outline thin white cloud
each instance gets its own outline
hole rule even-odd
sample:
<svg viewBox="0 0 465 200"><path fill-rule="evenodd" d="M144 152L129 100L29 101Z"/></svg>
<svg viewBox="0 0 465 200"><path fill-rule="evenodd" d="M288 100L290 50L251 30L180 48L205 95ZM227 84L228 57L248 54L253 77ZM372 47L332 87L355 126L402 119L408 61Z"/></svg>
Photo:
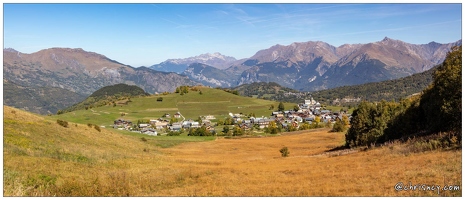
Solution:
<svg viewBox="0 0 465 200"><path fill-rule="evenodd" d="M371 33L382 32L399 31L403 31L407 30L416 29L423 27L428 27L457 22L459 22L462 20L453 20L451 21L447 21L435 23L425 24L415 26L411 26L394 28L383 29L371 30L361 31L353 32L349 32L334 34L321 36L311 37L315 39L318 38L328 38L338 36L356 35Z"/></svg>

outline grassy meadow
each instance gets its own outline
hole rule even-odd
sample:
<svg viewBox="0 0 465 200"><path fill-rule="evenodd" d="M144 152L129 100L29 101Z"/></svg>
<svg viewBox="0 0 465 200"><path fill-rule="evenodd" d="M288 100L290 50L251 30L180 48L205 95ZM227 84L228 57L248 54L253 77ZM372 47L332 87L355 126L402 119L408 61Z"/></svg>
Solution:
<svg viewBox="0 0 465 200"><path fill-rule="evenodd" d="M165 95L155 95L147 97L131 98L131 102L126 105L122 104L118 104L114 107L111 105L93 108L92 109L75 111L59 115L50 116L51 119L60 119L85 124L89 123L96 124L100 126L107 126L112 125L114 120L121 118L135 122L138 120L144 120L157 119L168 113L172 116L178 111L187 119L196 119L200 116L213 115L218 119L222 119L227 117L229 113L242 113L246 115L253 113L258 117L265 116L270 116L272 110L269 109L272 104L276 110L278 106L278 102L239 96L216 89L205 87L199 87L199 91L189 91L189 93L182 95L178 93L173 93ZM292 109L295 104L291 103L284 103L286 109ZM157 101L158 97L163 97L163 101ZM121 112L126 115L121 116Z"/></svg>
<svg viewBox="0 0 465 200"><path fill-rule="evenodd" d="M88 122L82 112L88 112L92 123L106 125L107 120L113 121L118 113L113 113L110 107L94 108L98 115L91 111L76 111L76 115L67 113L58 117L68 121L68 127L63 127L56 122L56 117L42 117L13 108L4 106L3 177L3 196L10 196L462 196L462 150L438 151L430 151L419 153L408 152L405 144L396 144L365 151L355 151L345 154L340 152L328 153L327 151L344 144L344 133L330 133L328 129L283 133L279 136L231 139L220 137L150 136L104 128L99 131L95 128L87 125ZM175 106L177 102L182 115L193 118L201 112L182 105L202 100L194 98L199 93L190 93L181 97L170 95L165 95L162 104ZM453 185L461 186L459 191L398 191L393 188L399 182L416 184ZM127 109L129 117L139 118L151 114L158 116L166 111L151 110L131 113L131 109L160 103L143 98L132 99L132 103L117 109ZM236 102L233 95L223 94L222 101L227 101L233 107L217 108L230 112L240 112L241 107L249 106L246 112L251 112L253 102L258 101L266 110L270 102L251 98L249 102ZM282 157L279 151L282 147L288 147L290 153L289 157ZM204 107L211 114L216 115L214 108ZM162 106L154 106L149 109L156 109Z"/></svg>

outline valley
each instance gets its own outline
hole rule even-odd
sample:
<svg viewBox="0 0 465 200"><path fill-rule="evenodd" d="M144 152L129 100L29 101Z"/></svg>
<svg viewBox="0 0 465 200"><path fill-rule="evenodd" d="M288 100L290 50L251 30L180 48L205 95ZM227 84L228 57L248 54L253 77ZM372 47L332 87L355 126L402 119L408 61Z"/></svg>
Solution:
<svg viewBox="0 0 465 200"><path fill-rule="evenodd" d="M43 63L4 61L9 98L24 91L45 96L46 87L59 88L75 92L92 91L91 85L79 86L83 82L96 82L92 87L103 86L79 104L46 116L3 105L4 144L4 196L245 196L257 197L272 196L462 196L461 105L461 46L453 49L444 62L435 69L391 83L385 82L363 85L358 91L368 88L378 93L395 92L392 88L402 84L404 94L423 88L420 94L403 98L397 102L384 100L372 102L363 101L353 108L320 104L307 94L274 83L245 85L237 88L214 88L202 85L176 73L159 72L143 67L137 69L79 49L65 49L65 55L52 54L52 61L38 54L22 56L32 60L38 55ZM301 99L298 104L265 100L277 93ZM382 62L368 59L356 73L369 78L369 72L387 72L380 68L365 70L370 64ZM83 64L86 56L107 64L109 68L100 69L98 64ZM322 95L326 102L339 101L338 97L330 91ZM217 74L221 72L203 64L194 64L198 69ZM152 92L157 85L171 87L172 91ZM336 92L352 102L347 90ZM83 75L72 68L82 68L88 74ZM70 52L78 53L78 57L68 57ZM85 77L76 83L72 84L77 77ZM173 85L167 80L181 80ZM120 75L133 78L119 80ZM44 51L61 52L59 48ZM252 66L252 70L261 70L259 66ZM22 54L7 54L10 58ZM159 121L166 125L158 127ZM340 72L327 68L332 73ZM59 89L49 92L64 92ZM255 65L260 62L246 62ZM208 83L212 79L202 79ZM110 85L114 81L121 84ZM101 76L110 73L111 77ZM285 73L280 69L276 73Z"/></svg>
<svg viewBox="0 0 465 200"><path fill-rule="evenodd" d="M152 3L3 3L3 48L2 167L3 197L100 197L146 197L151 198L182 197L338 197L463 197L462 106L462 3L338 3L334 2L308 3Z"/></svg>
<svg viewBox="0 0 465 200"><path fill-rule="evenodd" d="M461 191L405 191L396 191L394 187L400 182L416 184L455 185L461 186L461 151L432 151L420 153L409 152L406 144L395 144L370 150L343 155L322 156L311 156L324 153L344 143L344 133L329 133L327 128L274 137L231 139L217 137L195 137L143 136L146 140L142 140L140 134L122 134L103 127L100 132L83 124L70 123L68 128L61 127L52 120L16 109L4 106L4 196L210 196L382 196L461 196ZM289 148L290 153L289 157L281 157L279 150L284 146Z"/></svg>
<svg viewBox="0 0 465 200"><path fill-rule="evenodd" d="M78 48L53 48L41 50L30 54L25 54L10 48L4 49L4 58L3 62L4 82L8 82L8 86L12 86L6 96L6 101L8 105L43 114L54 114L65 107L79 102L79 97L86 96L105 86L122 83L138 86L150 94L169 92L173 92L176 87L183 85L201 85L213 87L232 88L245 84L250 84L258 82L274 82L282 86L301 92L316 92L327 89L398 79L426 71L441 63L452 46L461 45L461 40L454 42L443 44L433 42L426 44L417 45L386 37L382 40L365 44L347 44L336 47L321 41L295 42L289 45L275 45L267 49L259 50L252 56L248 58L238 59L218 53L208 53L187 58L169 59L164 62L147 67L135 67L124 64L97 53L88 51ZM54 91L60 90L78 98L70 98L60 97L58 105L45 105L55 103L43 97L43 93L36 92L45 88ZM12 101L25 93L41 101ZM341 99L347 97L337 97Z"/></svg>

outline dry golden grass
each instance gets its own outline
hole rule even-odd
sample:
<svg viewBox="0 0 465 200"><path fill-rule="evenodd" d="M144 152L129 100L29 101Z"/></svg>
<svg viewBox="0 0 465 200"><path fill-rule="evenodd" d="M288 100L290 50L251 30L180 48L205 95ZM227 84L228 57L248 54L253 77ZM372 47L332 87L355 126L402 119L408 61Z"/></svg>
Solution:
<svg viewBox="0 0 465 200"><path fill-rule="evenodd" d="M226 196L411 196L438 196L434 193L423 192L396 192L393 187L399 182L418 184L422 183L429 184L444 185L444 177L447 184L461 185L461 151L439 152L433 152L405 155L395 149L383 148L339 156L311 156L325 151L340 144L344 137L342 133L328 133L328 129L323 131L278 137L241 139L240 140L222 139L208 143L188 143L172 149L167 150L168 156L174 162L173 167L179 169L189 168L194 169L191 173L202 171L210 172L209 176L204 176L201 181L213 187L198 187L195 183L186 186L165 191L162 195L180 195L207 196L211 195ZM280 157L279 149L286 145L291 152L290 157ZM455 195L458 193L444 193L441 195Z"/></svg>
<svg viewBox="0 0 465 200"><path fill-rule="evenodd" d="M405 154L403 145L384 147L339 156L322 154L326 151L343 144L344 133L328 133L328 129L274 137L231 139L219 138L214 141L185 143L169 148L159 148L149 141L145 143L136 137L123 135L103 129L99 132L84 125L75 125L71 122L69 128L64 128L59 125L8 107L4 107L4 196L460 196L461 190L453 192L441 190L439 195L435 191L395 191L394 186L399 182L416 184L453 185L462 186L462 151L435 151ZM290 153L289 157L281 157L279 150L283 147L288 147ZM24 127L20 130L14 129L18 126Z"/></svg>

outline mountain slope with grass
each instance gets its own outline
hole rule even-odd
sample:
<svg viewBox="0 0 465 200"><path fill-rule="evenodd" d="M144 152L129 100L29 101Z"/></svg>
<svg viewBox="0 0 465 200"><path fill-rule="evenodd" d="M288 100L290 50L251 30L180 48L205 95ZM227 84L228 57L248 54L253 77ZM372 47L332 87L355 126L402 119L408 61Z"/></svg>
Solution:
<svg viewBox="0 0 465 200"><path fill-rule="evenodd" d="M104 129L100 131L90 126L70 122L64 127L53 121L13 108L4 106L4 136L3 150L4 196L47 196L62 195L66 196L81 195L88 196L99 195L95 191L96 184L107 183L99 187L100 192L109 195L124 195L125 188L121 185L113 185L112 176L121 176L121 171L128 166L118 166L122 159L138 159L144 155L143 149L154 149L145 143L135 138L112 132ZM73 189L79 185L84 186L84 182L90 184L85 191L81 190L77 195ZM153 159L153 164L156 165L157 161ZM102 174L101 169L108 172ZM151 153L156 154L156 150Z"/></svg>
<svg viewBox="0 0 465 200"><path fill-rule="evenodd" d="M144 120L157 119L166 114L174 115L176 112L180 112L185 119L198 119L199 116L213 115L218 119L222 119L229 117L229 113L242 113L245 115L254 114L258 117L271 115L270 104L277 108L279 102L240 96L218 89L201 86L196 86L190 88L188 93L181 94L179 93L162 94L143 97L136 97L130 98L131 102L125 103L118 103L114 106L109 104L102 106L89 109L82 109L64 113L60 115L49 116L53 119L62 119L73 122L85 124L89 123L96 124L100 126L107 126L112 125L114 120L121 118L135 122L139 120ZM292 103L284 103L286 109L290 109L296 104Z"/></svg>

